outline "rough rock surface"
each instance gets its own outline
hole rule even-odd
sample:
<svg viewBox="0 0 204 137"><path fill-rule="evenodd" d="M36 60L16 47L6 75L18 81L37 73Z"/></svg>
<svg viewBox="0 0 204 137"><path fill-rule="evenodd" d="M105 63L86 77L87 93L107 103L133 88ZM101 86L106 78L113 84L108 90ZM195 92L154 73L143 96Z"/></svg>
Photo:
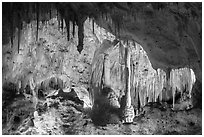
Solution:
<svg viewBox="0 0 204 137"><path fill-rule="evenodd" d="M201 32L202 30L201 19L202 21L201 12L201 3L184 3L177 3L118 3L118 6L112 8L113 12L107 14L107 16L112 18L114 20L105 20L103 16L99 19L98 23L106 29L116 35L121 39L126 40L134 40L138 42L143 47L147 54L154 69L160 68L164 70L168 70L168 67L173 68L178 68L185 67L190 65L195 72L198 79L202 81L201 77L202 71L202 63L201 59L202 53L202 36Z"/></svg>
<svg viewBox="0 0 204 137"><path fill-rule="evenodd" d="M3 129L3 134L26 135L91 135L122 135L120 134L129 135L153 135L157 134L161 135L170 134L177 135L182 134L182 135L186 134L191 135L195 134L199 135L202 134L202 126L200 122L202 113L200 109L194 109L187 111L183 111L175 112L170 109L168 105L154 104L150 104L143 109L143 115L135 118L133 124L125 125L119 122L117 118L112 114L111 119L112 124L108 124L105 126L98 126L94 125L90 117L90 113L85 113L79 109L82 105L70 100L60 100L60 98L51 99L50 97L45 100L40 102L39 105L40 110L35 111L35 114L32 120L32 122L30 117L21 116L17 117L17 111L11 112L13 115L8 124L9 126ZM21 107L17 109L23 112L23 107L25 113L30 107L24 103ZM112 123L117 122L117 125Z"/></svg>
<svg viewBox="0 0 204 137"><path fill-rule="evenodd" d="M202 113L199 105L202 100L200 97L202 88L201 79L201 37L201 26L200 5L193 3L180 5L170 4L165 5L164 8L155 8L153 4L141 3L141 5L132 5L138 14L131 17L125 11L127 6L125 3L123 7L120 3L108 10L107 19L99 13L95 20L90 19L84 20L84 30L83 49L79 55L77 44L79 46L78 36L82 35L80 32L77 36L78 26L71 21L68 26L66 21L56 16L56 11L51 11L52 17L43 21L42 15L36 22L36 14L30 14L31 19L28 21L24 21L26 14L20 15L23 23L19 24L18 15L25 11L21 10L12 14L12 10L7 11L8 5L3 8L3 34L2 55L2 82L3 88L2 93L3 99L2 122L3 134L98 134L201 134L202 127L201 122ZM112 42L115 38L119 38L119 34L121 39L125 40L129 39L134 40L141 44L146 52L154 68L160 67L164 69L188 66L194 70L196 74L196 86L193 87L193 100L180 103L175 101L176 110L172 111L172 106L168 106L164 108L159 105L161 109L156 108L156 106L150 107L146 106L141 111L139 117L136 117L133 125L122 125L119 117L116 112L104 111L106 108L99 110L103 114L101 118L104 126L96 126L93 117L94 113L90 111L89 107L93 105L88 94L89 80L91 76L91 66L95 51L102 43L106 39ZM149 60L143 61L140 70L147 69L143 66L149 67ZM116 21L113 19L119 19L123 25L119 27L120 32L117 32ZM109 96L111 99L118 99L120 91ZM188 108L192 103L199 107L184 111L179 111ZM185 15L189 19L186 26L182 26L185 21ZM139 77L141 78L146 74L141 72ZM113 85L118 86L118 83L113 80ZM90 3L89 9L95 5ZM40 16L45 11L40 10ZM33 91L38 91L36 96ZM38 39L36 42L36 30ZM114 18L115 14L120 16ZM80 8L80 4L75 7ZM68 31L67 26L71 29ZM115 36L108 32L112 32ZM106 43L105 46L110 45Z"/></svg>
<svg viewBox="0 0 204 137"><path fill-rule="evenodd" d="M154 70L148 58L147 54L139 44L133 41L129 41L125 42L120 40L117 45L113 45L111 41L104 40L100 47L96 51L93 59L91 73L91 83L90 81L91 89L91 95L94 103L101 104L105 102L104 99L100 99L106 94L108 99L108 92L112 91L116 97L115 104L122 104L122 98L125 94L125 90L126 85L125 80L126 75L125 68L124 45L128 45L130 49L130 68L131 72L130 79L131 103L134 107L134 108L138 110L143 107L149 102L168 101L172 103L174 109L179 109L175 103L178 102L178 98L181 98L181 100L192 100L192 94L195 94L196 90L192 90L194 85L196 81L195 74L192 69L187 68L171 69L170 68L168 73L161 69ZM107 83L111 90L109 91L103 89L106 87ZM193 103L189 102L189 106L193 107ZM106 58L108 53L108 59ZM96 103L100 101L102 103ZM108 61L110 63L105 63Z"/></svg>
<svg viewBox="0 0 204 137"><path fill-rule="evenodd" d="M201 72L202 64L202 24L202 4L197 2L186 3L182 2L175 3L169 2L165 3L150 3L146 2L142 3L136 3L132 2L126 3L125 2L117 3L111 3L46 3L32 3L28 4L24 3L20 3L13 5L9 3L4 3L3 10L3 25L8 27L3 27L3 31L5 34L3 40L4 43L8 43L9 39L13 43L14 36L17 32L18 35L22 34L20 31L16 32L16 28L21 29L23 22L29 22L34 20L38 23L35 24L36 36L38 40L38 28L40 24L39 20L45 22L56 15L58 16L59 28L63 28L64 24L68 25L67 31L75 33L77 30L70 30L71 26L79 25L79 29L78 34L81 36L78 40L77 49L83 49L83 38L84 36L83 23L87 17L92 17L97 24L113 34L118 38L125 40L134 40L141 44L147 53L153 66L155 69L159 68L166 70L169 68L176 68L185 67L189 65L192 67L198 79L202 81L201 77L202 71ZM71 35L67 35L67 39L71 39ZM95 26L93 22L93 33ZM17 49L20 46L18 42ZM14 12L14 10L18 10L18 12ZM65 19L65 23L61 20ZM69 21L73 22L71 25Z"/></svg>

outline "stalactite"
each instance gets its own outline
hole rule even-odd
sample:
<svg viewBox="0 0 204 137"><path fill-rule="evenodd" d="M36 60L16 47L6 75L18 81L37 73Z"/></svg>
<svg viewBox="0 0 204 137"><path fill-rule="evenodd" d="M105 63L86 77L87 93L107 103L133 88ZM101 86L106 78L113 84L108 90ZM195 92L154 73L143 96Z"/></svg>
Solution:
<svg viewBox="0 0 204 137"><path fill-rule="evenodd" d="M10 40L11 42L11 49L13 46L13 25L11 25ZM12 22L12 24L13 24L13 23Z"/></svg>
<svg viewBox="0 0 204 137"><path fill-rule="evenodd" d="M152 85L153 83L152 88L152 94L153 92L152 102L155 102L155 97L156 99L155 92L155 75L153 78Z"/></svg>
<svg viewBox="0 0 204 137"><path fill-rule="evenodd" d="M174 70L172 71L170 77L171 75L171 82L172 88L173 102L173 108L174 110L175 102L175 94L176 90L174 82L176 81L174 81L175 79L175 75Z"/></svg>
<svg viewBox="0 0 204 137"><path fill-rule="evenodd" d="M103 64L104 68L104 73L103 71L104 75L104 84L106 87L110 87L111 83L110 85L110 66L109 57L107 53L105 56L104 54L104 64L103 62L104 66Z"/></svg>
<svg viewBox="0 0 204 137"><path fill-rule="evenodd" d="M101 12L101 18L103 21L103 12Z"/></svg>
<svg viewBox="0 0 204 137"><path fill-rule="evenodd" d="M49 11L49 15L51 16L49 16L51 20L52 16L52 4L50 4Z"/></svg>
<svg viewBox="0 0 204 137"><path fill-rule="evenodd" d="M61 26L61 20L59 16L58 23L58 29L60 32Z"/></svg>
<svg viewBox="0 0 204 137"><path fill-rule="evenodd" d="M18 13L18 52L19 54L20 45L21 31L21 20L20 13Z"/></svg>
<svg viewBox="0 0 204 137"><path fill-rule="evenodd" d="M90 16L88 17L89 23L91 23L91 19L92 20Z"/></svg>
<svg viewBox="0 0 204 137"><path fill-rule="evenodd" d="M122 65L124 61L123 60L123 46L120 41L119 46L119 63L121 64L120 67L121 75L120 76L121 84L123 81L122 82L123 79L123 72L122 74L123 70L123 66Z"/></svg>
<svg viewBox="0 0 204 137"><path fill-rule="evenodd" d="M114 24L115 29L114 27L115 33L114 31L116 37L117 35L117 26L115 21Z"/></svg>
<svg viewBox="0 0 204 137"><path fill-rule="evenodd" d="M13 36L14 30L13 32L14 22L13 24L14 20L14 9L13 11L14 7L13 9L13 3L11 3L11 11L9 12L11 12L10 16L12 17L9 18L10 22L10 35L11 49L13 46Z"/></svg>
<svg viewBox="0 0 204 137"><path fill-rule="evenodd" d="M131 106L131 100L130 87L131 89L130 84L130 73L131 75L130 66L130 57L129 44L127 40L127 43L125 47L125 67L126 77L125 75L126 79L126 85L125 83L126 87L125 89L126 93L126 97L127 101L126 99L127 103L126 101L126 106L129 107Z"/></svg>
<svg viewBox="0 0 204 137"><path fill-rule="evenodd" d="M131 74L130 75L131 79L130 77L131 81L130 79L131 85L131 92L134 88L134 85L135 79L134 75L135 73L133 61L131 56L130 58L130 64Z"/></svg>
<svg viewBox="0 0 204 137"><path fill-rule="evenodd" d="M92 25L93 33L94 35L94 18L92 21Z"/></svg>
<svg viewBox="0 0 204 137"><path fill-rule="evenodd" d="M118 31L117 29L118 33L118 37L120 37L120 26L118 21L117 23L117 27Z"/></svg>
<svg viewBox="0 0 204 137"><path fill-rule="evenodd" d="M192 69L190 69L191 79L191 88L189 93L190 99L192 97L191 94L194 83L195 85L196 79L195 74Z"/></svg>
<svg viewBox="0 0 204 137"><path fill-rule="evenodd" d="M136 93L138 89L139 94L139 98L141 106L142 107L148 102L157 102L158 100L161 101L164 99L169 99L171 98L171 95L167 94L170 91L168 90L172 91L173 101L173 106L175 102L175 97L178 92L183 92L185 88L184 87L186 84L187 86L187 91L191 91L192 83L191 81L190 75L191 73L183 70L186 70L184 69L178 69L174 70L168 69L167 74L163 71L164 70L159 69L158 70L154 72L152 77L139 79L139 81L137 80L138 78L137 71L134 71L134 75L135 79L133 79L133 84L134 83L135 83ZM135 47L136 51L138 50L137 56L139 57L138 59L139 61L142 56L140 56L140 49L138 49L136 45L133 44L133 47ZM183 77L187 74L186 78ZM165 95L166 93L166 96L164 97L162 96ZM166 87L169 85L169 88ZM136 68L133 69L137 70ZM187 70L189 70L189 69L185 69ZM134 81L138 81L136 82L134 82ZM192 77L194 76L193 74ZM187 80L182 80L185 79ZM190 83L191 83L191 84L187 84Z"/></svg>
<svg viewBox="0 0 204 137"><path fill-rule="evenodd" d="M60 30L60 14L58 10L57 11L57 16L58 26L58 30Z"/></svg>
<svg viewBox="0 0 204 137"><path fill-rule="evenodd" d="M105 15L105 20L108 21L108 17L106 16L108 16L106 12Z"/></svg>
<svg viewBox="0 0 204 137"><path fill-rule="evenodd" d="M144 88L144 100L143 98L144 102L143 104L144 104L143 108L147 103L147 87L145 86ZM146 85L146 81L145 80L145 84Z"/></svg>
<svg viewBox="0 0 204 137"><path fill-rule="evenodd" d="M37 11L36 12L37 16L36 14L37 18L37 28L36 37L36 41L38 41L38 36L39 22L39 9L40 11L39 7L40 9L39 4L38 2L36 5L37 10L36 8Z"/></svg>
<svg viewBox="0 0 204 137"><path fill-rule="evenodd" d="M62 34L63 32L64 24L63 19L61 16L61 24Z"/></svg>
<svg viewBox="0 0 204 137"><path fill-rule="evenodd" d="M68 18L65 18L66 27L67 31L67 39L69 42L70 38L70 22Z"/></svg>
<svg viewBox="0 0 204 137"><path fill-rule="evenodd" d="M146 75L141 74L141 69L143 69L142 63L138 62L145 59L144 52L140 46L140 45L134 42L133 43L126 41L120 41L119 45L118 54L118 63L114 60L116 62L111 68L110 73L111 81L110 85L114 87L115 86L114 82L118 80L117 84L121 86L119 90L125 91L127 88L127 84L125 80L127 77L126 73L128 69L126 67L124 68L125 59L126 59L123 45L129 45L131 52L131 64L130 62L131 70L130 74L131 76L131 82L129 87L131 88L131 98L135 108L137 110L141 107L143 107L149 102L168 101L173 99L172 105L175 106L176 96L181 93L182 96L183 92L189 93L189 97L191 95L192 87L196 80L195 75L192 69L186 68L176 69L172 69L168 68L166 72L161 69L153 70L155 69L149 69L149 67ZM95 67L99 69L100 63L96 61L98 63L93 63ZM96 76L92 78L93 83L98 80L93 78L97 78L101 76ZM94 72L95 74L99 75L99 73ZM97 72L97 69L93 70ZM186 92L185 90L186 87Z"/></svg>
<svg viewBox="0 0 204 137"><path fill-rule="evenodd" d="M83 49L83 45L84 33L84 21L86 20L82 19L84 17L78 17L78 44L77 49L79 52L80 54Z"/></svg>
<svg viewBox="0 0 204 137"><path fill-rule="evenodd" d="M173 69L170 73L169 86L172 90L173 100L173 107L174 109L175 99L175 94L180 92L181 96L182 96L184 90L187 89L188 93L189 93L189 97L191 98L191 94L192 88L195 82L195 75L193 71L192 70L192 69L187 68L183 68L181 69ZM187 88L186 86L187 84Z"/></svg>
<svg viewBox="0 0 204 137"><path fill-rule="evenodd" d="M73 21L72 24L73 32L72 30L72 35L74 38L75 34L75 21Z"/></svg>
<svg viewBox="0 0 204 137"><path fill-rule="evenodd" d="M26 16L26 21L29 22L30 22L29 11L30 13L30 4L29 2L28 7L26 7L26 14L25 12Z"/></svg>

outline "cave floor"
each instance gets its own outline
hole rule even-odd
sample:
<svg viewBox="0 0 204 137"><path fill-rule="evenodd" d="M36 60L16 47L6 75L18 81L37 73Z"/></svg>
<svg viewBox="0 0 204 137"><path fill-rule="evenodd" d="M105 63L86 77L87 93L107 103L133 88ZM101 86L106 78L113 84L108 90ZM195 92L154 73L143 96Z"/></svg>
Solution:
<svg viewBox="0 0 204 137"><path fill-rule="evenodd" d="M38 101L37 111L35 111L34 116L33 122L32 122L30 114L33 114L34 110L25 100L18 99L14 102L15 106L10 107L10 115L10 120L3 124L3 134L28 135L38 135L36 134L45 135L71 135L75 134L80 135L88 135L92 134L99 135L118 135L124 134L128 135L130 134L141 135L146 134L150 135L155 134L177 134L175 135L184 134L202 134L202 109L196 108L186 111L181 111L175 112L168 108L164 110L157 107L151 107L147 106L145 109L145 113L135 118L133 124L123 124L119 122L118 124L108 124L105 126L96 126L93 124L88 112L83 110L83 104L77 103L72 100L63 99L59 97L54 99L50 98L43 99ZM14 118L17 114L21 119ZM7 115L9 110L7 109ZM3 116L5 114L3 110Z"/></svg>

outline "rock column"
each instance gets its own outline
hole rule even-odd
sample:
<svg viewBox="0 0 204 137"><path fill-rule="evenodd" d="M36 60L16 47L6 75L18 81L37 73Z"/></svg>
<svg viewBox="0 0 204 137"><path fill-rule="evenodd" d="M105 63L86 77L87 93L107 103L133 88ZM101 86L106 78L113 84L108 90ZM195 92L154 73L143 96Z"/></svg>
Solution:
<svg viewBox="0 0 204 137"><path fill-rule="evenodd" d="M132 123L135 115L134 113L134 109L131 103L130 85L130 76L131 72L130 67L130 54L128 44L128 42L126 46L125 44L125 75L126 79L125 82L126 80L125 87L125 107L123 111L123 123Z"/></svg>

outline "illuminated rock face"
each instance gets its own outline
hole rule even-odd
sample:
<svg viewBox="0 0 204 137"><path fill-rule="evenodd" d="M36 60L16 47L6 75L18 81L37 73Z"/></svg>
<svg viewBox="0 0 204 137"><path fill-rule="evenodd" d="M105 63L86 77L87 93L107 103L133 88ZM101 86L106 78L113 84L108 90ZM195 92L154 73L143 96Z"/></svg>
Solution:
<svg viewBox="0 0 204 137"><path fill-rule="evenodd" d="M91 88L92 89L91 93L93 101L100 100L101 96L103 93L103 88L106 84L108 79L108 85L112 88L114 92L117 96L120 103L122 106L121 98L127 93L125 92L127 84L130 84L130 91L131 101L126 100L125 104L127 105L130 101L136 110L143 107L149 102L167 101L172 100L173 107L174 109L175 100L176 96L181 95L181 99L187 92L188 98L192 98L191 97L192 88L196 80L195 75L192 69L188 68L172 69L167 73L161 69L154 70L152 67L150 62L146 53L140 45L135 42L131 41L121 41L116 45L111 45L111 41L105 40L101 46L96 52L92 63ZM130 74L130 83L126 83L125 60L125 50L124 45L128 46L130 50ZM106 49L99 53L104 46L106 44ZM108 53L108 58L104 56ZM108 61L110 63L103 63ZM108 64L110 66L104 66Z"/></svg>
<svg viewBox="0 0 204 137"><path fill-rule="evenodd" d="M28 82L29 77L35 77L34 79L40 83L52 76L56 77L56 76L63 80L64 84L67 83L64 87L69 86L69 81L68 74L76 83L78 80L75 71L83 71L84 66L80 65L82 70L73 70L71 67L76 65L74 60L80 60L84 57L78 54L75 47L77 44L78 35L73 36L73 32L78 30L77 26L76 26L68 31L64 28L59 28L59 23L56 17L45 23L39 20L38 28L39 26L38 35L38 42L36 42L36 30L34 27L37 23L33 21L28 24L24 23L21 31L20 40L18 38L17 30L15 31L15 36L12 43L3 44L3 83L6 81L10 81L17 84L20 81L19 87L25 87ZM124 55L125 55L124 45L127 44L127 41L121 41L116 45L112 44L115 36L101 28L91 19L87 19L84 24L84 30L85 34L84 43L84 50L83 54L87 54L88 58L88 62L90 65L93 57L91 76L91 91L92 97L96 101L98 96L100 99L100 93L103 87L104 83L109 83L111 88L114 89L114 98L120 102L121 98L125 95L125 75L124 71L125 63ZM128 45L130 49L131 53L130 65L131 71L130 79L131 101L135 108L143 107L148 102L157 101L159 96L159 100L168 100L173 98L173 93L182 92L186 90L191 92L192 86L195 80L193 71L186 69L178 69L169 72L168 76L163 70L159 69L157 71L153 69L147 56L146 53L140 45L132 41L128 41ZM110 68L110 77L106 77L108 82L103 81L104 75ZM109 60L108 65L104 65L104 56L108 55L106 60ZM67 41L67 38L62 36L68 32L70 41ZM93 51L102 43L101 47L97 49L94 56ZM68 56L67 51L73 51ZM88 81L88 76L83 78ZM114 103L119 108L119 103ZM184 85L182 86L178 85L178 83ZM178 76L182 73L182 77ZM175 82L174 80L182 82ZM20 47L17 45L20 43ZM80 69L80 67L76 68ZM107 68L107 70L103 70Z"/></svg>
<svg viewBox="0 0 204 137"><path fill-rule="evenodd" d="M147 53L154 69L160 68L166 70L169 68L181 68L190 64L196 75L198 80L202 82L202 6L202 2L183 2L175 3L177 2L151 3L126 2L118 3L120 2L106 3L72 3L68 2L66 3L3 3L2 9L3 17L3 27L2 28L5 35L3 35L3 43L8 43L9 40L14 46L15 33L17 33L18 39L17 50L21 49L21 39L19 39L23 34L21 31L23 22L29 23L33 21L37 22L34 26L36 31L35 35L37 40L39 38L40 26L40 21L46 22L46 21L51 19L57 15L58 19L58 27L63 29L64 25L69 26L65 29L73 34L77 32L80 36L78 40L77 49L80 53L82 51L84 43L83 44L84 35L86 32L83 28L86 18L92 18L99 26L104 28L109 32L113 34L118 38L127 40L131 39L136 41L141 44L144 49ZM71 34L67 32L67 40L71 40ZM75 30L75 26L79 26L79 30ZM96 26L92 23L93 28ZM96 32L94 28L92 32ZM7 30L3 28L10 28Z"/></svg>
<svg viewBox="0 0 204 137"><path fill-rule="evenodd" d="M36 23L35 21L28 23L24 23L21 31L20 46L18 52L18 36L16 31L12 47L10 42L2 45L2 84L9 82L13 83L17 85L17 89L24 89L28 84L29 86L30 79L34 80L36 86L45 90L49 86L49 82L51 78L55 78L58 80L51 80L54 81L59 81L60 88L66 88L70 87L72 82L75 85L80 83L80 85L88 86L89 76L89 70L92 59L95 51L101 40L108 37L108 35L104 36L104 31L101 35L99 28L95 28L95 34L92 33L92 22L86 20L84 29L86 33L85 32L84 45L84 49L80 55L76 48L78 36L76 33L74 38L70 31L70 41L67 41L66 33L67 33L65 25L63 29L58 28L58 21L56 17L46 22L39 21L38 40L36 42L36 31L35 27ZM78 30L77 25L75 29ZM99 27L96 24L95 27Z"/></svg>

